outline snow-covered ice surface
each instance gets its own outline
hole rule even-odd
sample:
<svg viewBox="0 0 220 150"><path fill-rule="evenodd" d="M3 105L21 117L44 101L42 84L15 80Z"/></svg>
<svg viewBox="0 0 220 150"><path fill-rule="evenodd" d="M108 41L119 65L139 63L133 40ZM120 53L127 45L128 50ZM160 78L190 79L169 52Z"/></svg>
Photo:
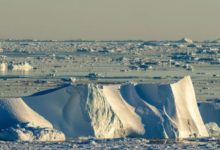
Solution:
<svg viewBox="0 0 220 150"><path fill-rule="evenodd" d="M209 123L206 124L207 131L208 129L209 134L211 137L215 137L220 138L220 129L218 125L214 122L211 122Z"/></svg>
<svg viewBox="0 0 220 150"><path fill-rule="evenodd" d="M196 149L200 150L215 149L219 149L220 147L220 140L218 139L213 138L207 139L200 139L182 140L178 141L172 140L149 140L142 138L132 138L110 139L105 139L103 140L91 138L80 138L78 139L70 140L63 142L8 142L0 141L0 149L5 149L3 150L12 149L38 149L42 150L47 149L64 149L62 150L69 149L92 149L96 150L111 149L119 149L117 150L126 149L134 149L138 150L147 149L153 149L157 150L164 149L171 149L169 150L178 149Z"/></svg>
<svg viewBox="0 0 220 150"><path fill-rule="evenodd" d="M37 127L31 124L25 123L21 123L23 124L18 124L15 126L10 127L5 129L2 129L0 132L0 140L13 141L61 141L65 140L65 136L63 133L51 128L43 127L45 128L39 127Z"/></svg>

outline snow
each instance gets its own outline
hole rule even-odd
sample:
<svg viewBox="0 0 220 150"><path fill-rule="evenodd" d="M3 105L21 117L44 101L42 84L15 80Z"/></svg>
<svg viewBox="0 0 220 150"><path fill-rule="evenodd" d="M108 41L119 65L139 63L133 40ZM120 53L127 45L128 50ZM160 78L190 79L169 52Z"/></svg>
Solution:
<svg viewBox="0 0 220 150"><path fill-rule="evenodd" d="M30 108L31 107L27 106L21 98L15 98L13 99L1 99L0 102L0 116L1 120L0 127L0 139L3 140L10 140L15 141L13 140L32 141L32 140L39 141L56 141L56 140L60 141L65 140L65 138L63 134L53 129L53 128L52 124Z"/></svg>
<svg viewBox="0 0 220 150"><path fill-rule="evenodd" d="M137 134L144 134L145 131L140 117L135 113L135 108L127 103L122 97L119 88L120 90L120 86L118 85L110 85L106 86L103 86L103 96L104 96L111 107L122 123L125 129L126 128L128 133L128 135Z"/></svg>
<svg viewBox="0 0 220 150"><path fill-rule="evenodd" d="M107 138L136 137L153 138L161 138L159 139L169 138L174 139L179 138L202 137L208 137L208 133L200 115L197 105L194 90L191 79L188 75L176 83L170 84L137 84L109 85L87 84L76 84L65 87L52 90L43 91L28 97L0 100L0 118L5 122L0 124L0 133L5 134L9 134L5 131L10 131L13 135L15 132L19 140L53 140L55 139L64 140L64 138L70 139L80 137L94 137L102 139ZM38 131L44 132L44 127L49 133L41 138L39 138ZM25 123L33 125L33 130L29 130L26 126L19 127Z"/></svg>
<svg viewBox="0 0 220 150"><path fill-rule="evenodd" d="M211 137L218 137L219 139L220 135L220 129L218 125L214 122L209 122L211 123L206 124L206 127Z"/></svg>
<svg viewBox="0 0 220 150"><path fill-rule="evenodd" d="M17 124L16 126L5 129L2 129L0 133L0 139L10 141L64 141L65 139L65 135L62 133L54 129L50 128L48 128L36 127L29 123L23 123L21 124Z"/></svg>
<svg viewBox="0 0 220 150"><path fill-rule="evenodd" d="M171 86L173 93L174 99L176 106L176 114L172 114L172 118L175 118L176 122L180 125L178 126L180 137L187 137L191 135L196 135L196 137L204 136L208 136L208 134L203 122L198 108L195 94L193 85L190 77L188 76L178 82L171 85Z"/></svg>

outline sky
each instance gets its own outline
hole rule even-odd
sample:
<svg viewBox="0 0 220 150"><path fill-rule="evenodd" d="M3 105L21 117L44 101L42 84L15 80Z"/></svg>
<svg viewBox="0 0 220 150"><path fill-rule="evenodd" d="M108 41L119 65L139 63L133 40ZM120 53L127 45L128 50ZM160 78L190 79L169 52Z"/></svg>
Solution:
<svg viewBox="0 0 220 150"><path fill-rule="evenodd" d="M27 38L32 39L49 39L56 40L75 39L98 40L132 40L136 39L141 40L175 40L184 37L188 37L194 40L212 40L220 38L220 0L0 0L0 38L10 38L23 39Z"/></svg>

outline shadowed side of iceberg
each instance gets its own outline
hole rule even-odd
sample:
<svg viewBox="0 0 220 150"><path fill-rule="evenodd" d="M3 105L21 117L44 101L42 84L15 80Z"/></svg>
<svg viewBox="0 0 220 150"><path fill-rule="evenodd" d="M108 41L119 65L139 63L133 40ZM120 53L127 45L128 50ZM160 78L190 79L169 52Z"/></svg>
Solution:
<svg viewBox="0 0 220 150"><path fill-rule="evenodd" d="M86 106L88 96L89 92L88 85L70 85L72 86L65 87L49 93L35 96L25 97L23 98L26 103L34 110L44 117L53 124L54 128L61 131L68 137L89 136L93 136L94 134L93 130L89 116Z"/></svg>
<svg viewBox="0 0 220 150"><path fill-rule="evenodd" d="M20 141L34 141L32 140L39 141L61 141L65 140L65 138L64 134L54 129L53 128L52 124L43 117L36 112L34 111L27 105L25 103L21 98L14 98L12 99L0 99L0 120L1 118L0 127L0 140Z"/></svg>
<svg viewBox="0 0 220 150"><path fill-rule="evenodd" d="M215 122L219 127L220 125L220 100L211 100L207 101L202 101L198 102L198 106L202 117L204 122L204 123L208 123Z"/></svg>
<svg viewBox="0 0 220 150"><path fill-rule="evenodd" d="M36 126L47 127L51 128L52 126L52 124L43 117L38 114L38 113L34 111L20 98L14 98L10 99L0 99L0 119L1 117L0 129L4 129L13 125L16 124L27 122L30 122Z"/></svg>
<svg viewBox="0 0 220 150"><path fill-rule="evenodd" d="M24 101L34 110L51 122L56 129L63 132L67 138L73 138L83 136L94 136L98 138L114 138L123 137L127 136L127 132L123 125L121 121L113 110L103 94L102 89L100 89L98 85L90 84L80 84L76 85L71 85L65 88L59 89L54 92L49 93L36 96L24 97Z"/></svg>
<svg viewBox="0 0 220 150"><path fill-rule="evenodd" d="M135 86L131 84L128 84L126 85L121 86L120 91L123 98L128 104L135 108L135 111L141 119L141 121L145 130L143 137L152 138L167 138L167 136L165 132L164 133L163 118L159 110L154 106L149 103L146 102L139 94L140 91L143 92L135 89L137 88Z"/></svg>

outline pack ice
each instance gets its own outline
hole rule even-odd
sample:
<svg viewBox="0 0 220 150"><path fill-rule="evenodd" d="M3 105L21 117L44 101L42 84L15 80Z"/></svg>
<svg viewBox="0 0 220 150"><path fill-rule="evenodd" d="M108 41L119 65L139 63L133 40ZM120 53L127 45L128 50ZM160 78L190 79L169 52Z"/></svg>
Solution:
<svg viewBox="0 0 220 150"><path fill-rule="evenodd" d="M44 91L27 97L12 99L4 99L0 100L0 139L7 140L65 140L65 138L72 138L84 136L93 136L99 138L139 137L154 138L172 138L207 137L208 133L200 115L197 105L194 89L192 83L191 78L188 76L175 83L171 84L132 84L130 83L119 85L77 84L55 89Z"/></svg>

